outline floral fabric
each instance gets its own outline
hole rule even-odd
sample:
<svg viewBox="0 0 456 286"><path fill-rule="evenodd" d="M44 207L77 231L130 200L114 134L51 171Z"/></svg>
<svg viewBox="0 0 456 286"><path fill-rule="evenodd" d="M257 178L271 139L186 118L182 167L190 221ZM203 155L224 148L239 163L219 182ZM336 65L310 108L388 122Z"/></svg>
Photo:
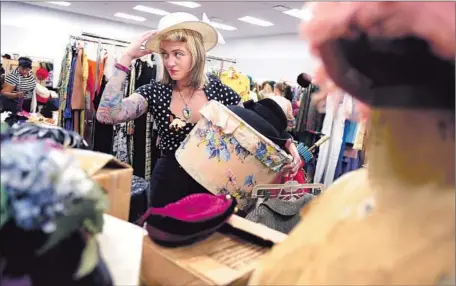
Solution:
<svg viewBox="0 0 456 286"><path fill-rule="evenodd" d="M7 196L8 205L1 204L1 213L7 211L10 218L14 220L16 226L26 231L41 231L49 236L44 248L48 249L56 244L62 239L85 224L91 226L90 232L100 232L102 225L102 214L106 206L104 195L99 186L94 183L78 165L76 159L64 153L61 147L51 140L43 140L39 141L12 141L2 142L1 151L1 180L2 192Z"/></svg>

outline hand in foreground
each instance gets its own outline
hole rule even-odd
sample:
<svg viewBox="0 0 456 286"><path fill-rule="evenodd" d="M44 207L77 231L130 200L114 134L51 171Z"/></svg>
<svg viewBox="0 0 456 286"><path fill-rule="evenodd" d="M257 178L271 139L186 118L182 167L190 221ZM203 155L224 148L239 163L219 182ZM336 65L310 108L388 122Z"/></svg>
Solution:
<svg viewBox="0 0 456 286"><path fill-rule="evenodd" d="M456 3L452 2L395 2L328 2L312 3L309 7L313 14L310 20L301 24L301 35L308 40L311 49L314 54L318 55L319 46L326 41L339 38L356 37L357 32L361 31L373 36L378 36L390 38L395 38L405 36L415 36L427 40L433 50L438 56L448 59L454 59L456 47L455 30L455 13Z"/></svg>
<svg viewBox="0 0 456 286"><path fill-rule="evenodd" d="M152 51L145 49L142 48L143 43L147 41L149 39L156 34L156 33L155 29L154 31L149 31L144 33L139 37L133 41L131 43L127 48L124 54L124 57L128 58L130 61L141 57L152 53Z"/></svg>
<svg viewBox="0 0 456 286"><path fill-rule="evenodd" d="M23 92L15 92L16 99L17 98L24 98L25 97L25 93Z"/></svg>
<svg viewBox="0 0 456 286"><path fill-rule="evenodd" d="M281 172L282 175L290 177L295 177L301 167L302 163L301 159L295 159L295 157L291 163L283 166L280 172Z"/></svg>
<svg viewBox="0 0 456 286"><path fill-rule="evenodd" d="M286 148L292 156L293 157L293 161L289 164L283 166L280 172L281 172L282 175L294 177L298 172L302 166L302 162L301 157L300 157L295 144L290 140L286 143Z"/></svg>

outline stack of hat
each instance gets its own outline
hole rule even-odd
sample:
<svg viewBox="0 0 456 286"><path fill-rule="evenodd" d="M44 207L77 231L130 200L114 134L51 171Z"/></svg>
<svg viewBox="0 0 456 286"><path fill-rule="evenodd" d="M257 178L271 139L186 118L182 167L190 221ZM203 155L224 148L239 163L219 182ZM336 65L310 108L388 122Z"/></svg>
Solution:
<svg viewBox="0 0 456 286"><path fill-rule="evenodd" d="M190 195L174 203L169 204L162 208L150 208L141 218L139 224L144 225L148 233L152 240L161 245L171 247L186 245L196 242L207 237L221 227L231 215L235 212L236 200L232 197L228 195L220 195L216 196L209 194L200 193Z"/></svg>
<svg viewBox="0 0 456 286"><path fill-rule="evenodd" d="M290 134L286 132L287 124L287 119L281 107L272 99L267 98L254 102L252 99L244 103L244 108L237 106L232 106L228 107L231 111L237 115L253 128L269 139L283 149L287 141L293 137Z"/></svg>

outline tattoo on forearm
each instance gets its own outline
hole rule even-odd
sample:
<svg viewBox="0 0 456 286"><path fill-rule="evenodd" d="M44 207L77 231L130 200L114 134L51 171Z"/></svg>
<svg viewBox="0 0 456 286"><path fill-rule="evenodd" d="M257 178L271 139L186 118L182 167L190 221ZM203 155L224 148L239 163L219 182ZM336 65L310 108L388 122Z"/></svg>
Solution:
<svg viewBox="0 0 456 286"><path fill-rule="evenodd" d="M103 123L112 124L129 121L139 117L145 112L147 103L146 100L139 95L134 94L128 98L123 99L123 93L126 74L122 71L115 68L113 75L107 84L103 93L97 113L97 120Z"/></svg>

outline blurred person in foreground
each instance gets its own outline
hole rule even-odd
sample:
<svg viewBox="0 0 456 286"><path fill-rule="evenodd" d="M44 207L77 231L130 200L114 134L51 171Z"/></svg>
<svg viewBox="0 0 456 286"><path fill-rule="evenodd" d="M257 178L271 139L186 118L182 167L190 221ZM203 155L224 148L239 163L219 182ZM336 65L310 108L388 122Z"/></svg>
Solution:
<svg viewBox="0 0 456 286"><path fill-rule="evenodd" d="M375 181L377 193L386 192L385 196L372 196L366 171L361 178L350 177L351 183L346 179L338 182L315 202L302 211L303 219L283 242L276 246L257 266L248 285L324 285L335 284L392 285L397 284L454 285L454 257L448 249L454 250L454 231L450 236L451 219L442 226L438 220L454 211L454 203L447 199L454 194L450 184L451 175L443 175L434 182L409 186L404 184L397 187L397 180L388 182L392 188L406 187L417 191L422 185L425 189L422 193L408 194L395 192L387 193L386 188L379 187L379 182ZM370 36L380 36L384 38L401 38L412 36L425 40L437 56L451 61L455 59L455 2L320 2L312 4L313 15L309 21L302 24L301 34L309 43L313 53L318 56L321 47L328 41L356 36L352 32L354 27ZM321 65L315 79L321 89L334 90L334 85L326 73L325 66ZM377 157L392 156L383 150L394 150L392 138L383 149L377 149ZM416 214L426 217L435 212L433 207L443 215L425 223ZM439 182L446 187L443 196L432 195L434 183L439 188ZM439 202L440 206L433 206L426 210L421 207L427 202L426 197ZM410 204L410 197L414 200L412 209L416 209L416 213L404 212L402 208ZM382 236L377 230L381 229L391 235ZM426 261L434 261L433 267L426 267ZM421 146L412 146L412 151L422 150ZM439 245L438 250L427 247L429 245ZM359 233L361 224L364 228L364 236ZM324 200L330 196L340 201ZM392 227L399 231L393 236ZM370 206L364 213L361 207ZM403 237L413 237L414 241L407 240ZM386 137L393 133L384 132ZM388 217L381 221L380 216ZM448 146L447 141L441 146ZM432 241L440 243L428 244Z"/></svg>

